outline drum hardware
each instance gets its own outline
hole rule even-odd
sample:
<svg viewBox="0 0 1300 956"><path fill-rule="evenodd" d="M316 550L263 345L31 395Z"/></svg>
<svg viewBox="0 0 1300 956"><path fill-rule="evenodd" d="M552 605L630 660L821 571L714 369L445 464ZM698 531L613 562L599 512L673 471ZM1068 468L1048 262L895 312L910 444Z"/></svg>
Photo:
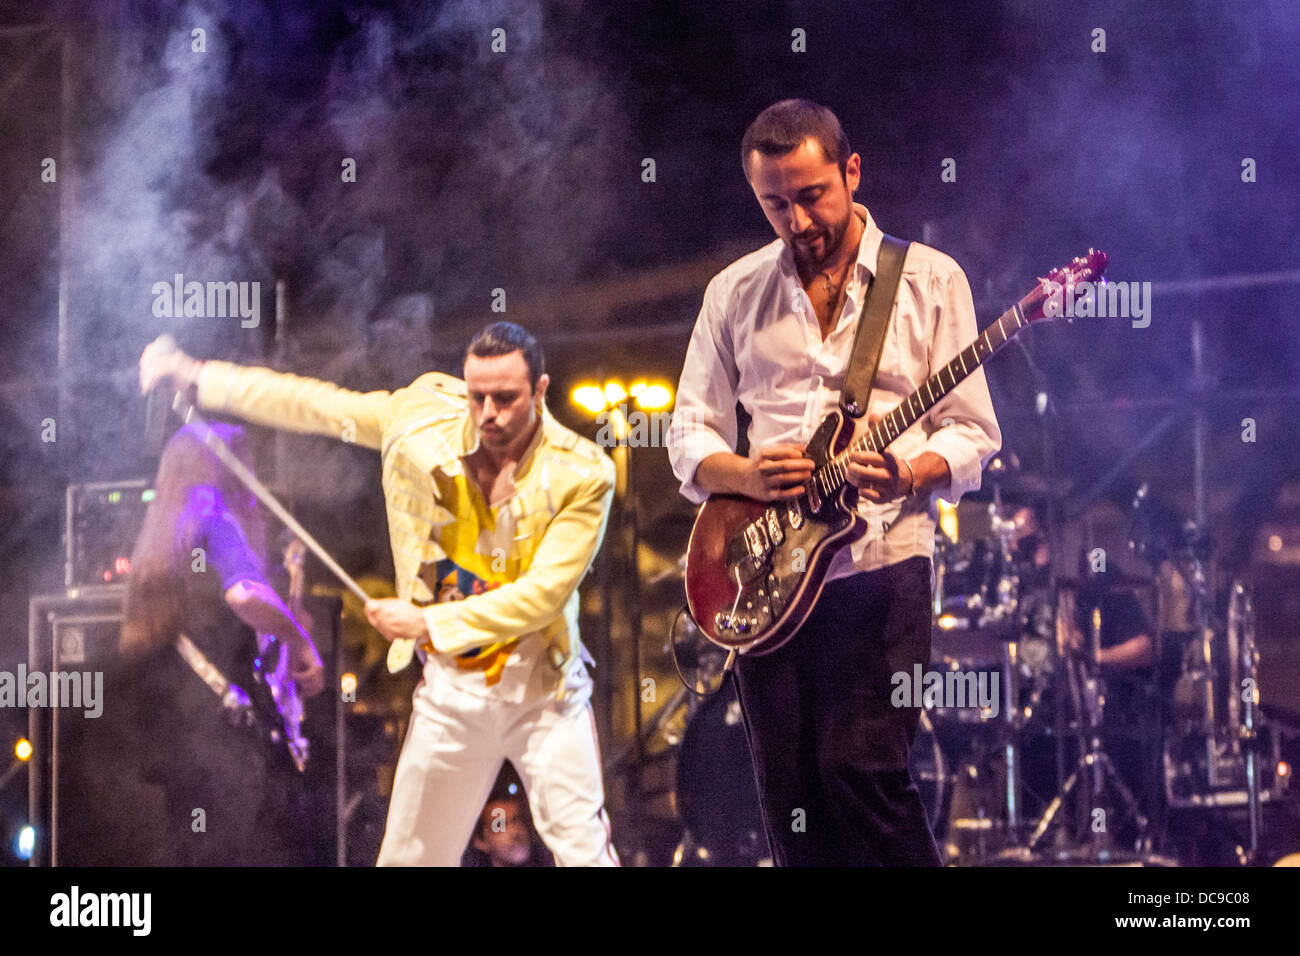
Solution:
<svg viewBox="0 0 1300 956"><path fill-rule="evenodd" d="M1258 673L1259 658L1254 635L1254 614L1250 589L1240 581L1232 581L1229 593L1227 624L1222 638L1227 651L1216 657L1213 631L1188 643L1174 701L1180 721L1164 745L1163 759L1166 803L1173 809L1246 807L1249 838L1235 849L1239 863L1250 866L1259 859L1262 805L1283 798L1290 778L1277 770L1281 762L1281 740L1275 729L1263 720L1259 710Z"/></svg>
<svg viewBox="0 0 1300 956"><path fill-rule="evenodd" d="M737 651L733 648L728 652L706 638L691 616L688 607L682 606L675 617L671 628L668 649L677 674L685 690L699 698L707 698L719 692L726 674L734 665Z"/></svg>
<svg viewBox="0 0 1300 956"><path fill-rule="evenodd" d="M678 751L676 805L684 829L673 855L673 866L761 866L768 853L753 766L740 707L732 682L703 700L686 693L691 714Z"/></svg>
<svg viewBox="0 0 1300 956"><path fill-rule="evenodd" d="M1154 543L1142 543L1150 561L1168 560L1185 586L1185 613L1179 615L1181 625L1188 628L1178 660L1178 675L1169 692L1173 720L1162 744L1163 798L1170 809L1246 807L1248 839L1236 849L1239 862L1250 863L1258 858L1261 829L1261 804L1282 798L1290 778L1277 773L1280 757L1280 738L1262 717L1259 708L1259 657L1255 642L1253 609L1250 588L1238 579L1229 584L1226 622L1213 618L1208 568L1212 547L1208 536L1192 521L1161 537L1147 518L1142 529ZM1135 499L1135 511L1149 510L1144 487Z"/></svg>
<svg viewBox="0 0 1300 956"><path fill-rule="evenodd" d="M1132 819L1138 828L1134 849L1139 852L1147 846L1148 820L1139 803L1114 766L1102 743L1102 725L1105 707L1105 686L1097 663L1101 646L1101 614L1094 608L1091 620L1089 649L1085 659L1072 655L1065 669L1073 700L1086 721L1083 750L1074 768L1035 824L1024 848L1016 849L1030 856L1036 853L1067 801L1078 790L1079 825L1090 833L1089 845L1083 857L1092 861L1114 861L1117 856L1111 845L1111 835L1125 819ZM1058 604L1057 625L1062 632L1060 643L1065 646L1064 632L1074 617L1074 596L1071 590L1063 590ZM1107 802L1108 787L1118 796L1125 815L1116 819L1113 802ZM1081 799L1086 787L1090 800ZM1104 816L1096 817L1099 810Z"/></svg>
<svg viewBox="0 0 1300 956"><path fill-rule="evenodd" d="M1228 689L1230 727L1239 726L1240 732L1233 741L1239 751L1244 751L1249 814L1249 846L1245 855L1247 862L1253 863L1258 853L1260 818L1259 762L1257 758L1258 737L1255 710L1258 699L1258 653L1255 647L1253 605L1250 594L1240 582L1234 582L1229 603L1228 650L1231 667ZM1242 671L1249 675L1245 683L1240 679Z"/></svg>

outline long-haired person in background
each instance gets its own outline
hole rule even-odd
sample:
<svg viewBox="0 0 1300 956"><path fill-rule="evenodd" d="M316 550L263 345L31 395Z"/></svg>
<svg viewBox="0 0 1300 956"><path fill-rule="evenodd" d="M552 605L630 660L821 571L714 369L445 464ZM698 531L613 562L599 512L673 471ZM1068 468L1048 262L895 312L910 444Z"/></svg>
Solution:
<svg viewBox="0 0 1300 956"><path fill-rule="evenodd" d="M276 711L292 697L317 694L324 688L324 668L310 635L267 581L264 552L265 522L253 497L207 446L205 439L221 439L246 463L250 462L244 431L233 425L196 423L181 427L163 451L152 500L132 556L121 648L135 669L146 778L162 787L165 795L164 856L168 862L190 865L290 864L314 862L301 782L283 745L289 737ZM278 665L286 698L259 709L242 705L254 689L253 664L260 657L272 681ZM271 741L272 729L280 734L280 748Z"/></svg>

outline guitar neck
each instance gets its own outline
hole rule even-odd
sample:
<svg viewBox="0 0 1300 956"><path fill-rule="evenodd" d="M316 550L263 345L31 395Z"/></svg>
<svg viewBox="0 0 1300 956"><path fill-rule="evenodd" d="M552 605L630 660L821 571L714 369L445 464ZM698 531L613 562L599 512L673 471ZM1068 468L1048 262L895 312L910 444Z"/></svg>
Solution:
<svg viewBox="0 0 1300 956"><path fill-rule="evenodd" d="M893 409L871 426L845 451L831 460L820 471L826 473L826 479L818 478L827 493L845 481L849 454L854 451L881 451L919 419L1001 348L1018 332L1029 324L1024 315L1021 304L1017 303L990 325L969 345Z"/></svg>

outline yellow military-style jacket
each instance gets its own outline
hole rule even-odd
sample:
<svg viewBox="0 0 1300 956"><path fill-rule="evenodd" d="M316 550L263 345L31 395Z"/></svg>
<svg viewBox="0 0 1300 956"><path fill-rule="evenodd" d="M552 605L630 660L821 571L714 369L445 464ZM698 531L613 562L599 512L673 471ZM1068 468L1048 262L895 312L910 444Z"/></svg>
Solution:
<svg viewBox="0 0 1300 956"><path fill-rule="evenodd" d="M428 373L398 391L353 392L325 381L211 360L205 363L198 379L198 405L270 427L329 436L379 450L398 596L423 607L434 650L446 655L494 656L527 635L540 635L553 659L567 663L582 651L578 635L578 585L590 567L603 538L615 485L615 466L599 446L558 423L548 412L514 474L515 493L492 509L464 467L463 458L478 447L478 433L470 417L464 381L441 373ZM490 686L504 662L481 661Z"/></svg>

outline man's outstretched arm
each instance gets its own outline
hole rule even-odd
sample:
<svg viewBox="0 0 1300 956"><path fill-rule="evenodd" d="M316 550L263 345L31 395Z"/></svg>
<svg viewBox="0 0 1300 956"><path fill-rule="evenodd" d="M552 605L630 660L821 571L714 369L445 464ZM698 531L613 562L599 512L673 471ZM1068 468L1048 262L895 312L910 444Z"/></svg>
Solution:
<svg viewBox="0 0 1300 956"><path fill-rule="evenodd" d="M298 432L324 435L373 448L379 448L388 414L390 393L383 391L359 393L323 381L262 368L248 368L221 361L199 362L180 350L167 351L156 342L145 348L140 360L140 383L142 392L149 392L159 381L168 380L174 388L187 391L199 407L232 415L256 424Z"/></svg>

